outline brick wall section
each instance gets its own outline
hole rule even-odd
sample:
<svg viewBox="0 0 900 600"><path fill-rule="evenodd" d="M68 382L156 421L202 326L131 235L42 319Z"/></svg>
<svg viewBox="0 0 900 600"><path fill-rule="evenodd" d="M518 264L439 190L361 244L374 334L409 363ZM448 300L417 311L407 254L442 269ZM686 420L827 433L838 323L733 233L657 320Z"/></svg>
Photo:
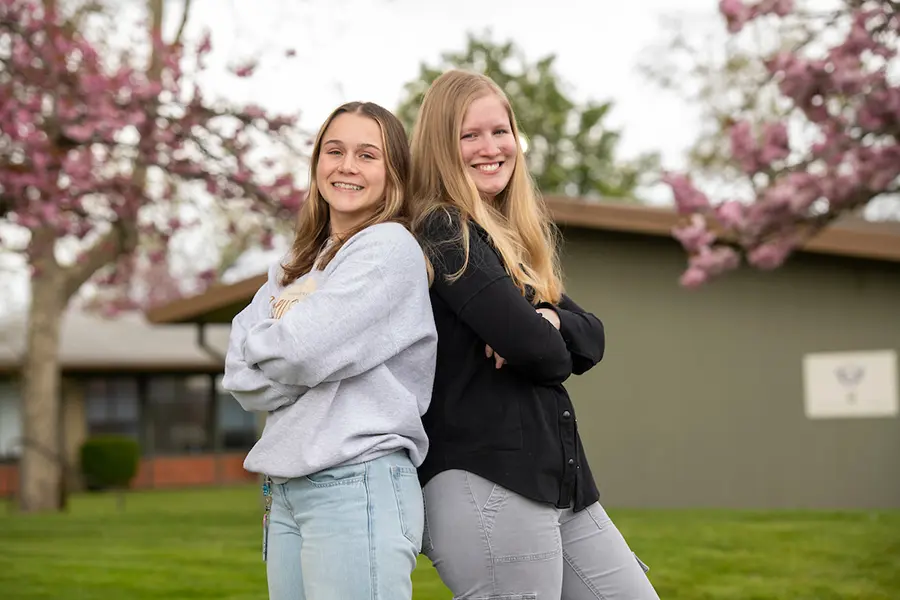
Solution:
<svg viewBox="0 0 900 600"><path fill-rule="evenodd" d="M242 466L245 454L209 454L185 456L167 456L142 459L137 475L132 484L132 489L150 489L222 485L254 482L258 479L256 474L245 471ZM14 495L18 488L18 469L16 465L0 465L0 498Z"/></svg>
<svg viewBox="0 0 900 600"><path fill-rule="evenodd" d="M18 470L16 465L12 464L0 464L0 498L12 496L18 490Z"/></svg>

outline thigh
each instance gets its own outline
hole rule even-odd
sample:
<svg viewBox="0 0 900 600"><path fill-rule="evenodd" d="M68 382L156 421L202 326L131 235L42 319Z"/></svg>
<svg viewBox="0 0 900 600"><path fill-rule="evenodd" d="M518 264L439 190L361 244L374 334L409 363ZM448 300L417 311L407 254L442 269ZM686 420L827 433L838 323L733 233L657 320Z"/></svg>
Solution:
<svg viewBox="0 0 900 600"><path fill-rule="evenodd" d="M298 527L286 502L283 485L273 485L272 494L272 504L268 528L266 544L266 566L269 600L305 600L301 567L301 553L302 541Z"/></svg>
<svg viewBox="0 0 900 600"><path fill-rule="evenodd" d="M441 473L425 485L426 530L425 553L432 560L442 580L459 600L558 600L562 583L562 558L558 522L558 509L532 501L471 473L454 470Z"/></svg>
<svg viewBox="0 0 900 600"><path fill-rule="evenodd" d="M302 538L301 563L306 600L332 600L336 598L380 598L384 600L408 600L412 597L411 574L415 567L424 520L421 491L414 469L404 452L402 456L391 455L364 463L332 469L298 480L296 494L290 497Z"/></svg>
<svg viewBox="0 0 900 600"><path fill-rule="evenodd" d="M598 502L575 514L570 510L565 511L561 519L561 529L564 559L564 568L562 600L658 600L658 596L638 560L615 525Z"/></svg>

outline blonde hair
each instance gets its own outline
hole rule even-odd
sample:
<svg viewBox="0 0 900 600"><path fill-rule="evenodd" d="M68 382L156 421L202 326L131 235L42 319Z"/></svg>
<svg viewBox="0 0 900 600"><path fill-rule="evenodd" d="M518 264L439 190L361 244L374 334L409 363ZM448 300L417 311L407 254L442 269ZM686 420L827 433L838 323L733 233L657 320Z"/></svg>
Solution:
<svg viewBox="0 0 900 600"><path fill-rule="evenodd" d="M411 160L406 132L401 122L389 111L372 102L349 102L335 109L323 123L316 137L310 163L310 185L308 195L299 212L295 238L286 261L282 266L281 284L285 286L311 271L315 266L321 269L328 265L346 241L367 227L376 224L390 221L408 225L408 217L405 203ZM316 171L325 132L334 119L344 113L358 114L373 119L380 127L384 149L387 178L384 201L380 208L372 217L341 235L322 252L331 235L329 207L316 183Z"/></svg>
<svg viewBox="0 0 900 600"><path fill-rule="evenodd" d="M493 80L483 75L459 70L450 70L438 77L426 92L413 130L411 146L412 160L411 198L412 230L420 234L429 216L439 209L453 207L460 215L460 239L466 253L462 269L449 277L451 281L461 276L469 261L470 219L486 231L494 247L500 254L506 270L518 288L525 294L527 285L535 291L534 301L559 302L563 289L557 251L557 231L528 171L513 110L506 96ZM482 199L463 161L459 143L461 130L466 112L473 101L491 94L496 95L505 105L516 144L516 162L509 183L492 203ZM427 240L422 239L427 251Z"/></svg>

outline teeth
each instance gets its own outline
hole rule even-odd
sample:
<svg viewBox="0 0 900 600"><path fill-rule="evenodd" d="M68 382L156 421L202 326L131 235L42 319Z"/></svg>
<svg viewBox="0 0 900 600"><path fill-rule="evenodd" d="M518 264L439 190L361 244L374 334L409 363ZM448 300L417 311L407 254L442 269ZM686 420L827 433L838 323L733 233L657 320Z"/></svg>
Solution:
<svg viewBox="0 0 900 600"><path fill-rule="evenodd" d="M490 164L481 164L476 166L477 169L486 172L493 172L499 169L500 165L499 163L492 163Z"/></svg>
<svg viewBox="0 0 900 600"><path fill-rule="evenodd" d="M340 189L344 189L354 191L358 191L364 188L360 186L339 182L332 185Z"/></svg>

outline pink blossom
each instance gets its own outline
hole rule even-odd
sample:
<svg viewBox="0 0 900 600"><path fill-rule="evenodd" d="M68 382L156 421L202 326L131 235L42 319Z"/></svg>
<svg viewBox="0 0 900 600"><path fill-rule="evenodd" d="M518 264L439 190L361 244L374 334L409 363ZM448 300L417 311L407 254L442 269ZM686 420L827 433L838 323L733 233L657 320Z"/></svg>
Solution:
<svg viewBox="0 0 900 600"><path fill-rule="evenodd" d="M299 191L293 191L281 197L281 205L286 209L293 212L299 208L304 198L304 193Z"/></svg>
<svg viewBox="0 0 900 600"><path fill-rule="evenodd" d="M250 119L265 118L265 112L263 108L259 106L254 104L255 105L249 105L245 108L244 112Z"/></svg>
<svg viewBox="0 0 900 600"><path fill-rule="evenodd" d="M234 68L232 71L237 77L244 78L251 76L254 72L257 66L256 62L250 62L243 65Z"/></svg>
<svg viewBox="0 0 900 600"><path fill-rule="evenodd" d="M723 203L716 207L715 214L718 221L727 229L741 229L746 219L745 211L745 207L741 202L732 200Z"/></svg>
<svg viewBox="0 0 900 600"><path fill-rule="evenodd" d="M732 126L730 132L730 137L732 156L739 164L745 173L750 174L757 172L760 167L757 157L757 149L750 123L746 121L740 121Z"/></svg>
<svg viewBox="0 0 900 600"><path fill-rule="evenodd" d="M794 243L789 239L781 238L776 240L764 243L752 249L748 255L748 262L752 265L763 270L771 270L781 266L794 249Z"/></svg>
<svg viewBox="0 0 900 600"><path fill-rule="evenodd" d="M699 269L711 276L717 276L727 271L734 269L739 265L740 261L739 255L733 248L721 245L713 248L705 248L696 254L692 255L689 261L689 267Z"/></svg>
<svg viewBox="0 0 900 600"><path fill-rule="evenodd" d="M665 174L662 178L662 182L667 184L672 188L676 205L680 213L687 214L707 210L710 206L708 198L694 186L689 177L683 175L673 174Z"/></svg>
<svg viewBox="0 0 900 600"><path fill-rule="evenodd" d="M784 195L788 198L787 203L794 214L800 215L805 214L814 202L821 197L822 194L820 182L816 177L806 172L793 172L788 174L776 183L777 186L785 190Z"/></svg>
<svg viewBox="0 0 900 600"><path fill-rule="evenodd" d="M197 48L197 52L200 56L206 54L212 50L211 34L208 30L205 31L200 43Z"/></svg>
<svg viewBox="0 0 900 600"><path fill-rule="evenodd" d="M747 21L750 15L748 7L744 4L742 0L720 0L719 5L719 11L726 20L727 28L730 33L738 33L743 27Z"/></svg>
<svg viewBox="0 0 900 600"><path fill-rule="evenodd" d="M757 6L757 14L761 15L768 14L774 14L780 17L784 17L792 12L794 8L794 4L793 0L761 0Z"/></svg>
<svg viewBox="0 0 900 600"><path fill-rule="evenodd" d="M786 125L783 123L770 123L763 128L762 147L759 153L759 163L769 166L775 161L786 159L790 153L790 144Z"/></svg>
<svg viewBox="0 0 900 600"><path fill-rule="evenodd" d="M709 278L706 272L698 268L688 268L682 275L679 280L680 285L687 288L697 288L706 283Z"/></svg>
<svg viewBox="0 0 900 600"><path fill-rule="evenodd" d="M689 224L673 228L672 233L675 238L679 241L687 252L692 253L700 252L708 248L716 239L715 235L707 229L707 225L705 220L700 214L694 214Z"/></svg>
<svg viewBox="0 0 900 600"><path fill-rule="evenodd" d="M71 125L65 128L64 131L66 135L77 142L86 142L94 135L94 128L87 125L82 125Z"/></svg>

